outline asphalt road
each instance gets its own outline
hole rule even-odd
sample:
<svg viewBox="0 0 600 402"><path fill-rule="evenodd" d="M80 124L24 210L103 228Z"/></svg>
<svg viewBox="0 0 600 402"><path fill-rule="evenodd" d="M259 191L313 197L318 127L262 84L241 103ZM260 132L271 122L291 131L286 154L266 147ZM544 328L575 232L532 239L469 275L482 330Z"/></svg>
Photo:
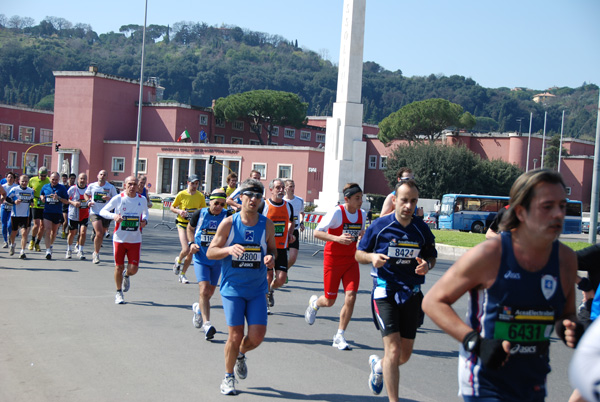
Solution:
<svg viewBox="0 0 600 402"><path fill-rule="evenodd" d="M57 238L53 261L45 261L43 253L28 252L28 261L8 256L6 248L0 250L0 401L213 401L235 398L240 401L365 401L386 400L385 391L379 396L373 396L367 386L369 354L382 354L382 339L372 323L369 302L371 284L368 266L361 266L362 281L353 318L345 336L354 350L341 351L331 347L331 339L337 328L338 315L343 301L342 294L334 307L321 309L313 326L306 325L303 315L310 295L322 293L322 253L311 256L319 247L302 244L298 263L290 270L290 283L275 293L275 303L264 343L248 355L248 378L237 383L239 395L235 397L222 396L218 389L224 373L223 350L227 335L219 293L213 297L212 322L218 331L213 341L205 341L201 331L193 327L191 304L197 300L197 284L180 285L170 269L178 249L177 234L164 226L145 229L140 272L132 278L130 291L125 293L125 305L115 305L111 241L105 241L99 265L64 258L65 240ZM457 394L457 344L427 319L418 333L412 358L401 369L400 401L461 401ZM551 353L553 370L548 379L550 401L566 401L572 390L565 376L572 352L554 338ZM441 258L427 279L426 291L454 261ZM464 315L467 301L463 298L456 305L459 314ZM187 278L193 281L195 277L191 269Z"/></svg>

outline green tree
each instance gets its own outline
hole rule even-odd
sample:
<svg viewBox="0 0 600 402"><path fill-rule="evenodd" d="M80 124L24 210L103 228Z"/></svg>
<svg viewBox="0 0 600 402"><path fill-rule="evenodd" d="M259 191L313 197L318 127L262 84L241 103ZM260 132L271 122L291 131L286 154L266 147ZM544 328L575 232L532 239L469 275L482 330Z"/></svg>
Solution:
<svg viewBox="0 0 600 402"><path fill-rule="evenodd" d="M450 102L444 99L436 98L411 103L386 117L380 124L379 139L385 144L395 139L403 139L411 142L418 142L423 135L432 143L441 136L442 130L451 127L469 129L475 125L475 120L469 112L463 112L462 106Z"/></svg>
<svg viewBox="0 0 600 402"><path fill-rule="evenodd" d="M420 198L426 198L441 199L444 194L451 193L466 193L496 195L508 195L511 186L514 181L522 172L515 166L499 160L483 160L477 155L464 147L450 146L434 144L417 143L413 145L399 146L393 151L387 161L387 170L385 174L391 188L395 187L397 170L401 167L406 166L410 167L413 171L420 190Z"/></svg>
<svg viewBox="0 0 600 402"><path fill-rule="evenodd" d="M558 163L560 144L560 135L556 134L548 141L548 145L546 148L544 158L544 168L557 169L558 167ZM563 146L561 154L561 158L569 155L567 151Z"/></svg>
<svg viewBox="0 0 600 402"><path fill-rule="evenodd" d="M251 129L256 135L260 143L264 144L262 132L266 132L268 145L272 144L272 130L274 125L290 125L296 127L301 127L306 119L306 112L309 104L301 102L298 95L288 92L269 90L257 90L231 95L224 98L220 98L216 101L214 109L215 117L219 118L223 118L229 121L249 118L251 122Z"/></svg>

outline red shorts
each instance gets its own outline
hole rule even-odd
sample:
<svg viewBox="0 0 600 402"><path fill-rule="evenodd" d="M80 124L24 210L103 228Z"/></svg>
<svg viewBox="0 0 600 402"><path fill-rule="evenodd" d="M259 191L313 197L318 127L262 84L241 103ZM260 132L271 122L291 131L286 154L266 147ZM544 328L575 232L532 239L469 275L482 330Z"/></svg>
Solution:
<svg viewBox="0 0 600 402"><path fill-rule="evenodd" d="M359 264L354 260L338 261L332 264L325 258L324 273L324 294L327 299L335 300L338 294L340 283L342 281L344 291L358 291L360 278Z"/></svg>
<svg viewBox="0 0 600 402"><path fill-rule="evenodd" d="M124 265L125 255L127 255L128 264L139 266L141 243L129 243L113 242L114 248L114 257L116 265Z"/></svg>

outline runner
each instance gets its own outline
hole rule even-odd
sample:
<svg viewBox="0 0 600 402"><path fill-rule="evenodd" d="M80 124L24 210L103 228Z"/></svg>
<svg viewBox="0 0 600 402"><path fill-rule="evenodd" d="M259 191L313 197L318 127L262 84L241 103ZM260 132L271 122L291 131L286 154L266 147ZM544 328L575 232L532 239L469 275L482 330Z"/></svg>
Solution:
<svg viewBox="0 0 600 402"><path fill-rule="evenodd" d="M7 182L2 185L3 194L0 198L2 204L0 208L0 214L2 226L2 233L4 242L3 244L3 248L9 248L9 239L11 232L11 217L12 205L5 200L8 194L13 187L17 187L20 185L16 181L16 174L13 172L8 172L6 175Z"/></svg>
<svg viewBox="0 0 600 402"><path fill-rule="evenodd" d="M231 209L237 212L241 210L240 191L241 187L236 188L230 195L228 195L227 201L228 209ZM261 173L256 170L251 170L249 178L254 179L260 181L261 177Z"/></svg>
<svg viewBox="0 0 600 402"><path fill-rule="evenodd" d="M209 207L196 211L189 221L187 228L187 235L189 242L190 252L193 256L194 267L199 286L199 302L192 305L192 309L194 313L193 323L196 328L203 328L206 340L212 340L217 330L210 323L210 299L214 293L220 277L222 260L209 260L206 256L206 252L215 234L219 224L228 214L225 208L226 193L221 189L216 189L211 193Z"/></svg>
<svg viewBox="0 0 600 402"><path fill-rule="evenodd" d="M275 262L276 247L274 234L275 230L272 222L257 212L265 189L259 180L247 179L241 186L241 194L242 207L241 212L223 220L207 251L207 257L212 260L223 260L220 291L229 334L225 348L225 377L222 382L220 388L222 394L233 395L238 394L235 388L236 376L241 380L247 377L246 353L258 347L262 342L266 333L267 321L267 305L265 294L268 290L267 269L273 269ZM245 323L247 322L248 330L244 336Z"/></svg>
<svg viewBox="0 0 600 402"><path fill-rule="evenodd" d="M176 195L175 199L171 205L170 210L177 215L176 222L181 248L179 255L175 258L175 262L173 266L173 271L175 275L179 275L179 282L183 284L190 283L185 275L191 263L193 255L190 252L186 230L188 223L188 219L198 210L206 207L206 203L204 195L198 190L199 184L199 177L194 174L189 176L187 184L187 189L181 191Z"/></svg>
<svg viewBox="0 0 600 402"><path fill-rule="evenodd" d="M293 234L294 222L294 214L293 207L287 202L283 200L285 189L284 180L277 178L270 182L269 187L271 194L270 198L265 201L262 214L268 218L274 223L275 229L275 235L277 250L277 256L274 269L267 270L267 277L269 285L269 290L267 294L268 304L268 314L270 314L270 307L274 307L274 298L273 291L286 283L287 278L288 262L287 249L289 243L293 243L296 240Z"/></svg>
<svg viewBox="0 0 600 402"><path fill-rule="evenodd" d="M236 173L232 172L227 176L226 180L227 184L222 188L228 197L229 196L237 189L238 178L238 176Z"/></svg>
<svg viewBox="0 0 600 402"><path fill-rule="evenodd" d="M62 204L68 204L68 195L65 186L59 183L61 177L55 172L50 175L50 183L43 186L40 193L40 198L44 205L44 212L43 217L44 221L45 235L46 259L50 260L52 257L53 244L63 221Z"/></svg>
<svg viewBox="0 0 600 402"><path fill-rule="evenodd" d="M390 214L394 212L394 204L393 200L394 192L390 192L384 201L380 215L380 217ZM400 182L402 180L415 179L412 169L405 167L401 167L397 173L397 182ZM414 212L416 216L422 217L424 216L424 212L422 208L415 207L415 211Z"/></svg>
<svg viewBox="0 0 600 402"><path fill-rule="evenodd" d="M315 295L311 296L305 315L306 322L310 325L314 323L318 309L322 307L330 307L334 305L339 291L340 282L342 282L345 294L344 304L341 309L338 330L334 336L332 346L342 350L352 350L343 336L352 316L360 279L359 266L355 258L356 247L358 238L364 233L366 214L361 208L363 193L359 185L355 183L349 183L344 186L343 191L345 203L337 206L325 215L314 232L314 237L326 242L324 253L324 267L323 271L324 283L324 294L320 296Z"/></svg>
<svg viewBox="0 0 600 402"><path fill-rule="evenodd" d="M123 292L128 292L130 286L130 277L138 272L140 257L142 237L142 229L148 224L148 210L146 198L137 193L138 183L136 177L130 176L124 180L125 190L111 200L101 209L100 214L104 219L115 220L115 228L113 236L113 242L115 265L114 278L117 289L115 299L115 304L124 304ZM128 263L126 270L124 263L126 255Z"/></svg>
<svg viewBox="0 0 600 402"><path fill-rule="evenodd" d="M101 170L98 174L98 181L93 183L89 184L85 192L85 196L90 210L89 220L92 224L93 229L95 233L94 242L94 250L92 256L92 263L99 264L100 260L99 256L105 234L108 234L107 229L109 228L111 220L103 218L100 214L100 210L117 194L116 188L110 183L106 181L107 174L105 170Z"/></svg>
<svg viewBox="0 0 600 402"><path fill-rule="evenodd" d="M44 206L40 199L40 192L43 186L49 183L48 174L48 170L45 166L39 167L38 176L29 179L28 186L34 190L34 201L32 205L31 218L33 221L33 227L31 232L32 236L28 249L40 252L41 250L39 243L44 236L43 214L44 210Z"/></svg>
<svg viewBox="0 0 600 402"><path fill-rule="evenodd" d="M62 205L62 209L64 221L62 227L62 232L61 236L63 239L67 238L68 232L68 215L70 204L68 203ZM68 177L66 183L63 183L67 189L69 189L76 184L77 178L76 174L71 173Z"/></svg>
<svg viewBox="0 0 600 402"><path fill-rule="evenodd" d="M289 179L285 181L285 195L283 199L292 205L294 214L294 229L293 233L295 240L289 244L288 257L288 276L289 274L289 270L296 262L299 250L299 244L300 232L304 230L304 199L295 195L295 184L293 180Z"/></svg>
<svg viewBox="0 0 600 402"><path fill-rule="evenodd" d="M19 186L13 187L7 195L6 202L12 206L11 217L11 230L9 251L9 255L14 255L15 249L15 243L17 232L21 227L21 246L20 259L26 259L25 249L27 245L27 239L31 222L31 213L30 206L33 202L34 198L34 190L28 187L29 176L25 175L21 175L19 179Z"/></svg>
<svg viewBox="0 0 600 402"><path fill-rule="evenodd" d="M363 264L372 263L371 272L374 286L371 301L374 324L381 332L384 348L384 356L382 360L376 355L370 355L369 360L370 369L369 386L373 394L379 394L383 387L384 377L389 400L397 402L400 376L399 366L405 364L411 356L419 322L422 297L421 286L425 280L425 275L435 266L437 254L435 247L435 239L429 227L420 219L415 218L413 214L418 201L419 191L414 179L400 181L396 185L394 199L394 213L378 219L371 224L357 247L356 260Z"/></svg>
<svg viewBox="0 0 600 402"><path fill-rule="evenodd" d="M138 183L139 181L137 193L147 198L147 204L148 208L151 208L153 204L152 203L149 198L147 191L146 184L147 180L147 176L142 174L138 174Z"/></svg>
<svg viewBox="0 0 600 402"><path fill-rule="evenodd" d="M68 225L69 231L67 239L67 245L66 258L69 259L73 256L71 246L75 237L77 238L77 255L80 260L85 260L84 247L86 237L89 215L89 209L88 202L85 197L85 193L87 189L87 176L84 172L78 175L77 184L70 187L68 191L69 200Z"/></svg>
<svg viewBox="0 0 600 402"><path fill-rule="evenodd" d="M521 175L512 186L510 193L510 205L500 225L501 236L480 243L465 254L442 276L427 294L423 304L424 310L438 326L461 343L459 355L459 392L466 401L543 401L546 395L546 376L550 370L549 361L550 336L554 326L559 337L570 347L575 347L583 328L575 319L575 283L577 264L575 253L557 240L562 231L567 201L564 181L558 172L539 168ZM465 324L451 306L465 293L469 293L469 310Z"/></svg>

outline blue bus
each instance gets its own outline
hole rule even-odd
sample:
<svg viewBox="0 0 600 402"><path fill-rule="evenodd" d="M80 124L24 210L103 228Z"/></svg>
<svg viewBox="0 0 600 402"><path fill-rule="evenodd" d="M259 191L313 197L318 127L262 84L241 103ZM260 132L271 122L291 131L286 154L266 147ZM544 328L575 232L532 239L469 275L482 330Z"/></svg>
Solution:
<svg viewBox="0 0 600 402"><path fill-rule="evenodd" d="M509 197L503 196L472 195L466 194L445 194L442 199L441 207L438 222L439 229L470 231L476 233L484 233L487 229L499 210L505 207L509 202ZM582 222L582 202L574 200L567 200L566 213L563 230L562 234L580 234Z"/></svg>

